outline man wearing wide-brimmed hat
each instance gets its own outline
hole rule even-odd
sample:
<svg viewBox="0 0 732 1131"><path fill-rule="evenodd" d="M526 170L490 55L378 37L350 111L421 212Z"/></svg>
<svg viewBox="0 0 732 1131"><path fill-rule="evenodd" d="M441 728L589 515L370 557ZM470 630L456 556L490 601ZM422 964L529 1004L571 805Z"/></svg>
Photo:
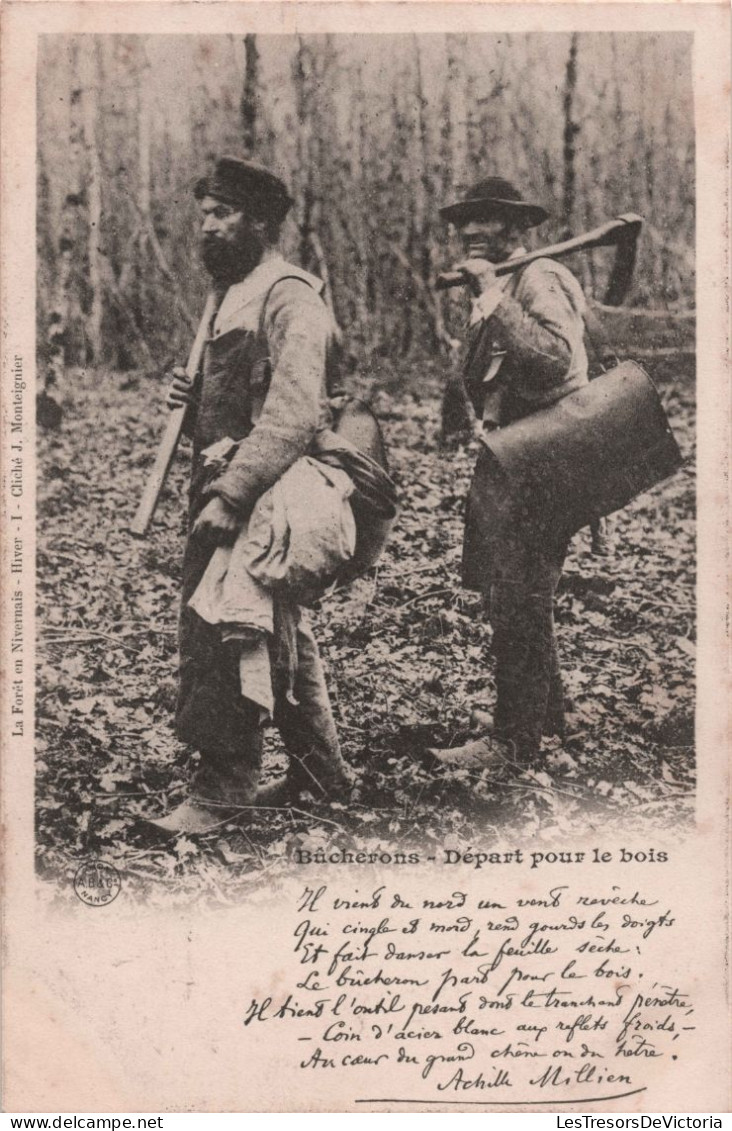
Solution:
<svg viewBox="0 0 732 1131"><path fill-rule="evenodd" d="M176 734L201 756L187 801L155 824L166 833L201 833L224 824L233 813L264 802L258 787L262 757L262 726L271 692L273 716L291 760L286 779L264 798L265 803L293 802L305 790L319 799L343 799L349 795L350 774L341 754L316 641L299 607L278 594L252 616L253 629L232 630L225 613L214 615L216 577L209 586L207 573L214 549L234 542L258 501L331 425L326 376L332 344L333 321L322 297L322 281L284 260L277 247L280 229L293 202L282 180L270 170L234 157L222 157L194 189L201 213L201 257L212 280L210 319L200 372L192 383L182 368L173 372L169 406L187 405L186 426L193 443L188 536L183 565L183 595L180 628L180 674ZM272 629L263 643L258 617Z"/></svg>
<svg viewBox="0 0 732 1131"><path fill-rule="evenodd" d="M513 184L495 175L472 186L461 199L441 210L442 217L458 229L466 257L457 265L472 293L473 301L462 373L468 393L486 433L555 403L587 382L587 357L583 341L585 300L578 282L564 266L549 259L539 259L515 273L496 277L495 265L523 253L522 234L549 217L543 206L525 200ZM495 714L483 737L462 747L435 753L441 763L459 765L483 765L502 758L530 766L540 751L542 735L564 733L564 701L553 622L553 602L569 541L569 533L558 525L547 526L529 498L509 502L499 476L495 481L496 503L490 523L468 511L463 561L463 583L484 593L493 630L496 694Z"/></svg>

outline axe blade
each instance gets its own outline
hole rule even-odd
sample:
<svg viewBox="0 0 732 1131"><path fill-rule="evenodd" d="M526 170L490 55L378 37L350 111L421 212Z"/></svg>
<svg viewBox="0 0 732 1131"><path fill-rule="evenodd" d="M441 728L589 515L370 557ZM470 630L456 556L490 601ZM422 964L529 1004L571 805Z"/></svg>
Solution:
<svg viewBox="0 0 732 1131"><path fill-rule="evenodd" d="M624 223L624 227L618 230L616 241L616 256L603 299L604 304L610 306L619 306L623 301L630 287L636 262L638 240L643 222L642 217L634 213L626 213L617 218Z"/></svg>
<svg viewBox="0 0 732 1131"><path fill-rule="evenodd" d="M638 214L630 212L619 215L617 219L622 221L630 228L636 230L636 236L643 223L643 218Z"/></svg>

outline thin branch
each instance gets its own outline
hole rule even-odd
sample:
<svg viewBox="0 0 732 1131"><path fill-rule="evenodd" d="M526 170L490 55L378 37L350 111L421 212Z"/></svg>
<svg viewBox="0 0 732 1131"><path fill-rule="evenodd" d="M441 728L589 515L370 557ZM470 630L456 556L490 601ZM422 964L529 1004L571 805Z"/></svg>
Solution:
<svg viewBox="0 0 732 1131"><path fill-rule="evenodd" d="M619 353L623 355L627 352L627 356L633 358L647 359L683 356L696 356L696 346L675 346L673 347L642 348L640 349L631 347L627 350L620 350Z"/></svg>
<svg viewBox="0 0 732 1131"><path fill-rule="evenodd" d="M404 609L421 601L434 597L442 596L453 592L453 588L440 588L442 589L432 590L422 594L417 595L401 605L395 607L395 609L389 611L395 611Z"/></svg>
<svg viewBox="0 0 732 1131"><path fill-rule="evenodd" d="M633 318L660 319L686 321L696 321L697 313L695 309L684 309L680 310L650 309L639 307L617 306L609 306L597 301L593 301L589 304L595 311L610 315L626 315Z"/></svg>
<svg viewBox="0 0 732 1131"><path fill-rule="evenodd" d="M106 633L83 630L79 632L70 632L64 629L42 628L40 634L46 638L49 644L83 643L90 642L96 638L109 640L118 646L129 651L137 653L142 650L124 643L116 637Z"/></svg>

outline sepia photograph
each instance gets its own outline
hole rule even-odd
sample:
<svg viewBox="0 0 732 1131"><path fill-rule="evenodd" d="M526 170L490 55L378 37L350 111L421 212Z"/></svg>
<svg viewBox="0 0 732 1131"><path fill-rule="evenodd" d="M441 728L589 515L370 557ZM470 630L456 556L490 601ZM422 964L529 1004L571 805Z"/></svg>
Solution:
<svg viewBox="0 0 732 1131"><path fill-rule="evenodd" d="M323 861L359 850L385 862L423 846L476 844L604 826L687 831L694 810L695 506L695 146L689 33L552 32L466 35L40 35L37 152L38 539L37 842L39 876L71 894L79 865L103 854L140 899L235 899L300 852Z"/></svg>
<svg viewBox="0 0 732 1131"><path fill-rule="evenodd" d="M3 588L3 1105L16 1113L126 1113L138 1131L196 1113L468 1113L586 1116L667 1112L667 1126L716 1130L728 1105L728 758L730 730L728 562L729 12L712 4L83 2L8 0L2 22Z"/></svg>

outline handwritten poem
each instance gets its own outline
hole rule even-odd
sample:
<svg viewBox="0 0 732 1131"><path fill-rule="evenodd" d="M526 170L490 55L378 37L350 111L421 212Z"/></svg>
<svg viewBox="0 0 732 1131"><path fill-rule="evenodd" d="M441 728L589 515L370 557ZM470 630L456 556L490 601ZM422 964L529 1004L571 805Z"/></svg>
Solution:
<svg viewBox="0 0 732 1131"><path fill-rule="evenodd" d="M517 882L510 900L502 883L499 898L491 895L489 880L463 887L452 884L430 896L411 894L408 884L383 884L370 889L347 881L302 887L292 907L291 949L293 980L276 994L252 996L242 1023L272 1038L274 1027L293 1044L292 1070L311 1077L351 1072L355 1090L370 1099L499 1103L553 1103L565 1096L586 1101L630 1096L644 1090L649 1065L678 1060L695 1025L694 1004L688 988L665 977L659 955L669 953L676 921L674 909L635 885L553 883L540 890ZM379 1090L385 1072L391 1092Z"/></svg>

